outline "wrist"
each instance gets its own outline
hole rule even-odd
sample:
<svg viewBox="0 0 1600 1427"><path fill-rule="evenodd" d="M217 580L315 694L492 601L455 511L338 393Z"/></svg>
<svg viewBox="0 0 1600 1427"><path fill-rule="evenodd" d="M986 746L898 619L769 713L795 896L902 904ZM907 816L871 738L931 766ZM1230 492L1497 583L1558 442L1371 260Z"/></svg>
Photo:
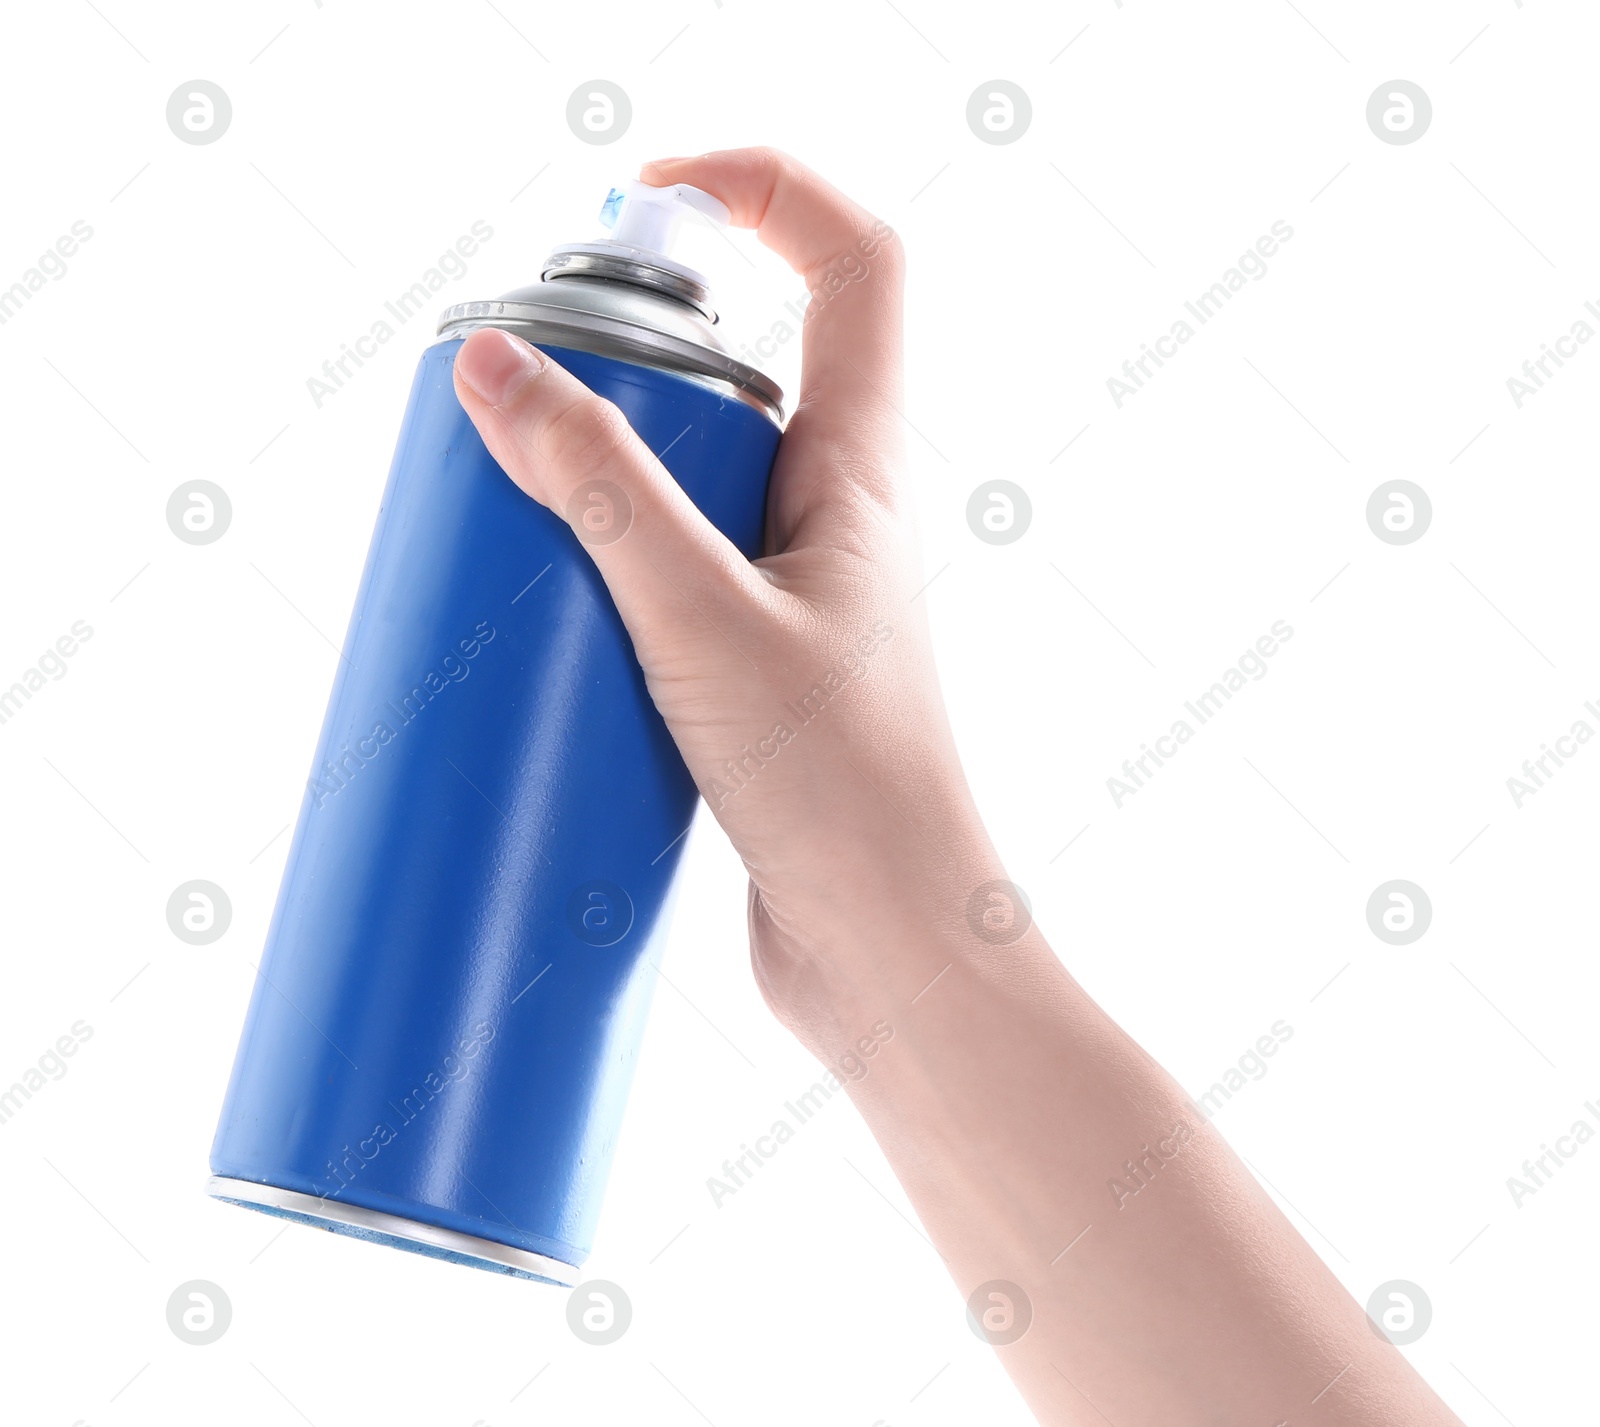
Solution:
<svg viewBox="0 0 1600 1427"><path fill-rule="evenodd" d="M863 839L807 886L791 878L752 878L750 921L753 969L764 996L775 1015L821 1060L843 1076L851 1070L847 1057L873 1054L871 1047L943 984L1006 975L1019 964L1054 958L1033 926L1029 909L1011 884L975 812L964 811L900 838Z"/></svg>

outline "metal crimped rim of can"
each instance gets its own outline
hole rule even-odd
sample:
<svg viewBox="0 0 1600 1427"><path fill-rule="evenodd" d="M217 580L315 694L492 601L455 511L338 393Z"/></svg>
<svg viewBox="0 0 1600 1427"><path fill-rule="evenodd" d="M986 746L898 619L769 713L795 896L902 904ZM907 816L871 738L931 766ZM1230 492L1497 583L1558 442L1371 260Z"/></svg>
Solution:
<svg viewBox="0 0 1600 1427"><path fill-rule="evenodd" d="M573 1287L581 1273L578 1267L531 1251L337 1200L230 1177L211 1176L204 1191L212 1198L310 1223L337 1232L351 1232L391 1241L396 1246L447 1257L481 1268L550 1282L563 1287Z"/></svg>
<svg viewBox="0 0 1600 1427"><path fill-rule="evenodd" d="M646 356L667 369L709 377L729 383L769 411L775 421L782 423L782 389L762 372L726 353L634 322L576 308L556 307L533 302L493 299L456 304L441 312L437 334L444 338L458 336L482 326L504 326L531 329L531 339L621 357Z"/></svg>

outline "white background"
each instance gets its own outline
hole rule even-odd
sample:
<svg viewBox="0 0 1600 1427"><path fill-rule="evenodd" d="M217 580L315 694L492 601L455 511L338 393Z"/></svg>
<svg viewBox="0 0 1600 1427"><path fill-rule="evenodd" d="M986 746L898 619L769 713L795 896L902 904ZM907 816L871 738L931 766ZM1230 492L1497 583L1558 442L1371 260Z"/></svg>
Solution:
<svg viewBox="0 0 1600 1427"><path fill-rule="evenodd" d="M590 1273L624 1285L636 1315L621 1342L592 1348L567 1330L564 1294L276 1223L202 1197L208 1146L412 371L432 321L416 320L318 410L305 382L479 218L495 233L437 307L532 281L549 246L589 235L604 190L649 157L764 141L789 149L895 225L910 247L908 435L941 668L970 775L1010 868L1066 965L1196 1095L1281 1019L1295 1035L1215 1120L1361 1302L1390 1278L1421 1285L1435 1317L1408 1355L1469 1424L1576 1422L1591 1412L1600 1141L1517 1208L1505 1180L1600 1101L1592 823L1600 750L1591 744L1518 809L1505 780L1600 698L1593 637L1594 399L1600 348L1586 348L1518 410L1505 381L1598 301L1593 9L1549 0L1420 5L1272 0L942 6L909 0L571 5L68 4L7 9L2 287L82 218L95 236L0 332L6 518L0 525L0 686L82 619L95 635L0 733L6 975L0 1005L0 1082L10 1082L79 1019L94 1036L0 1133L5 1225L3 1416L27 1424L350 1423L1002 1423L1028 1420L850 1105L839 1096L737 1195L714 1208L705 1182L818 1074L762 1007L746 967L742 872L713 823L700 825ZM1278 619L1295 635L1216 720L1119 810L1105 782ZM1136 397L1116 408L1105 381L1281 218L1295 237ZM769 331L800 284L748 237L684 255L712 273L735 339ZM166 928L167 895L192 877L223 885L235 915L221 942L191 948ZM1029 491L1034 524L1014 545L983 545L965 524L967 496L991 476ZM229 492L234 522L213 546L181 544L165 525L168 494L199 477ZM1367 896L1392 877L1426 888L1434 920L1419 942L1393 948L1367 930ZM633 126L610 147L581 144L564 121L568 95L596 77L628 91ZM214 145L180 144L164 122L168 95L197 76L228 92L234 120ZM1427 90L1433 125L1411 146L1382 144L1364 121L1369 93L1398 76ZM1397 477L1429 491L1433 524L1413 545L1386 545L1365 524L1368 494ZM998 76L1030 94L1033 124L1014 144L981 144L965 123L968 95ZM181 1343L164 1318L169 1293L190 1278L223 1286L234 1321L213 1346ZM773 370L793 390L797 343Z"/></svg>

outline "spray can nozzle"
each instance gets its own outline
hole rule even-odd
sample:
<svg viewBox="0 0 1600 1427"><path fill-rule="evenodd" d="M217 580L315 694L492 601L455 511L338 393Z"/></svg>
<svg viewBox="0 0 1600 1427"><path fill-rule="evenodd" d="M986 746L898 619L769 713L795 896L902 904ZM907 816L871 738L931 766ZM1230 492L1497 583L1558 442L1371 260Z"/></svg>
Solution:
<svg viewBox="0 0 1600 1427"><path fill-rule="evenodd" d="M709 193L684 183L658 187L634 180L609 192L600 212L601 224L611 230L611 242L667 256L674 246L681 221L690 212L696 213L718 228L728 227L731 216L726 205Z"/></svg>
<svg viewBox="0 0 1600 1427"><path fill-rule="evenodd" d="M611 231L610 236L558 247L549 255L541 275L543 281L570 279L618 283L647 290L691 307L713 325L717 319L706 277L669 256L684 217L695 215L718 229L728 226L731 216L727 207L713 195L684 183L659 187L634 180L610 190L600 210L600 222Z"/></svg>

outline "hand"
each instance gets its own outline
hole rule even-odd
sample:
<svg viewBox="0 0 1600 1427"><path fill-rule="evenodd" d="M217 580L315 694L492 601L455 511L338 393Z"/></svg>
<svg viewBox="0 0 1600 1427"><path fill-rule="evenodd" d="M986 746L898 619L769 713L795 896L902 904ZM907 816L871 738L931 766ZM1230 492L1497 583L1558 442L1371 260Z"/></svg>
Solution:
<svg viewBox="0 0 1600 1427"><path fill-rule="evenodd" d="M932 904L960 919L967 890L998 873L962 776L941 698L918 593L923 579L904 486L901 379L903 254L893 232L790 158L764 149L647 164L641 177L651 184L689 183L715 194L803 277L812 296L804 323L802 384L772 472L764 556L752 565L705 519L614 408L520 339L493 328L472 333L456 357L456 391L492 454L521 489L560 515L579 484L602 477L624 490L634 515L624 539L588 547L624 618L651 691L698 786L749 869L752 964L770 1005L810 1041L828 1029L813 1022L823 1009L804 989L827 955L855 948L875 926L900 926Z"/></svg>

